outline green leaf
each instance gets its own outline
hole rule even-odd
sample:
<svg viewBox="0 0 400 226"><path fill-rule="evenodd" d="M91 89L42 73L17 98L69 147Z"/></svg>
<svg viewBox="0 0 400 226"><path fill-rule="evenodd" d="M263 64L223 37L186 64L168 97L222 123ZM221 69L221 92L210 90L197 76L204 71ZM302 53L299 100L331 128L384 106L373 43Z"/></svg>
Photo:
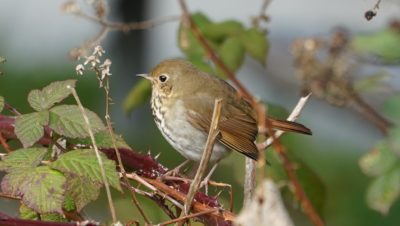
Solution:
<svg viewBox="0 0 400 226"><path fill-rule="evenodd" d="M188 57L188 60L200 70L207 73L212 74L216 73L215 72L213 68L210 63L207 63L203 56L191 56L193 57Z"/></svg>
<svg viewBox="0 0 400 226"><path fill-rule="evenodd" d="M64 154L59 157L59 159L51 164L51 167L69 175L73 175L79 177L86 177L91 181L95 183L99 183L103 184L101 173L98 161L96 157L95 151L91 149L77 149ZM117 172L115 162L109 159L102 153L100 153L102 158L103 164L109 184L121 192L121 187L119 181L119 176Z"/></svg>
<svg viewBox="0 0 400 226"><path fill-rule="evenodd" d="M270 117L279 119L280 118L287 118L288 115L289 117L289 112L281 105L273 103L267 103L267 113Z"/></svg>
<svg viewBox="0 0 400 226"><path fill-rule="evenodd" d="M388 138L387 138L391 151L397 155L397 156L395 157L400 158L400 127L394 127L389 131Z"/></svg>
<svg viewBox="0 0 400 226"><path fill-rule="evenodd" d="M63 210L67 212L69 212L76 211L77 209L75 203L75 202L72 197L69 196L68 193L69 192L71 191L70 184L70 180L71 179L67 178L67 185L65 197L63 205ZM90 191L92 190L87 190ZM74 179L73 177L72 179ZM73 191L73 188L72 189Z"/></svg>
<svg viewBox="0 0 400 226"><path fill-rule="evenodd" d="M247 30L241 35L241 40L244 46L247 53L256 60L265 66L266 62L267 54L269 49L269 45L268 40L264 32L260 31L255 28L251 28Z"/></svg>
<svg viewBox="0 0 400 226"><path fill-rule="evenodd" d="M326 190L325 185L317 173L313 170L305 163L302 161L297 159L294 163L296 167L295 173L302 187L306 193L314 207L320 215L322 214L324 205L326 198ZM282 165L281 160L279 156L276 151L270 150L266 152L266 158L270 164L266 170L267 175L274 180L277 184L289 184L288 182L289 180L285 170ZM284 197L285 196L292 202L298 203L299 201L295 195L293 189L286 185L282 191Z"/></svg>
<svg viewBox="0 0 400 226"><path fill-rule="evenodd" d="M381 176L374 179L368 188L367 193L367 202L369 207L382 213L383 214L387 214L389 210L392 205L398 198L400 194L400 165L397 165L396 167Z"/></svg>
<svg viewBox="0 0 400 226"><path fill-rule="evenodd" d="M181 21L178 31L178 44L180 48L189 58L192 57L202 57L206 56L206 52L189 27L185 26L184 26ZM210 21L204 14L200 13L196 13L191 15L194 22L198 27L200 31L204 32L204 27L208 25ZM211 40L207 39L206 40L207 42L211 47L215 49L218 45Z"/></svg>
<svg viewBox="0 0 400 226"><path fill-rule="evenodd" d="M322 212L323 209L326 197L326 193L325 186L318 174L313 170L305 163L300 161L296 161L296 174L298 178L303 189L309 198L311 202L320 215L324 212Z"/></svg>
<svg viewBox="0 0 400 226"><path fill-rule="evenodd" d="M24 114L17 117L15 123L15 133L17 137L22 143L25 148L31 146L39 140L44 134L44 126L49 123L49 111L42 111L40 112L36 112L28 114Z"/></svg>
<svg viewBox="0 0 400 226"><path fill-rule="evenodd" d="M70 177L68 177L68 181L66 191L67 189L66 197L70 197L71 201L72 200L75 207L78 212L89 203L97 199L100 193L100 189L103 185L100 183L89 180L88 179L87 177L73 176L72 177L72 173Z"/></svg>
<svg viewBox="0 0 400 226"><path fill-rule="evenodd" d="M22 202L27 206L31 208L36 212L41 213L57 212L62 213L62 205L64 197L65 188L65 178L61 173L46 166L36 167L14 170L4 176L1 185L3 192L10 195L22 197Z"/></svg>
<svg viewBox="0 0 400 226"><path fill-rule="evenodd" d="M109 134L108 130L104 130L99 132L95 134L95 139L96 143L99 148L114 148L112 141L111 135ZM114 133L115 143L117 148L126 148L130 149L129 145L126 143L122 136ZM71 141L73 143L89 146L90 145L92 145L91 139L89 137L85 138L78 138Z"/></svg>
<svg viewBox="0 0 400 226"><path fill-rule="evenodd" d="M191 15L192 17L192 19L199 29L202 31L204 30L204 27L213 22L206 16L206 15L201 12L196 12Z"/></svg>
<svg viewBox="0 0 400 226"><path fill-rule="evenodd" d="M68 222L68 218L67 220L64 216L64 214L54 213L45 213L40 215L40 219L43 221L50 222Z"/></svg>
<svg viewBox="0 0 400 226"><path fill-rule="evenodd" d="M27 148L25 149L19 149L12 152L5 157L3 161L0 161L0 170L3 171L9 172L16 169L34 167L38 166L41 162L48 150L45 148Z"/></svg>
<svg viewBox="0 0 400 226"><path fill-rule="evenodd" d="M400 59L400 33L394 30L390 29L386 29L386 30L370 34L355 36L352 41L351 44L355 51L359 52L361 54L366 55L370 55L378 57L385 63L398 63Z"/></svg>
<svg viewBox="0 0 400 226"><path fill-rule="evenodd" d="M0 111L1 113L4 107L4 97L0 96Z"/></svg>
<svg viewBox="0 0 400 226"><path fill-rule="evenodd" d="M239 38L237 37L230 37L232 38L227 38L223 43L219 49L219 55L221 59L230 70L235 71L240 68L243 62L245 54L245 50L243 45ZM225 77L225 75L219 67L217 70L217 74L222 77Z"/></svg>
<svg viewBox="0 0 400 226"><path fill-rule="evenodd" d="M37 111L47 110L55 104L61 101L67 97L71 94L71 90L67 87L71 87L74 88L75 86L76 80L66 80L64 81L60 81L54 82L50 84L41 90L33 90L29 93L28 97L28 101L32 108L36 110Z"/></svg>
<svg viewBox="0 0 400 226"><path fill-rule="evenodd" d="M22 203L19 208L19 216L21 219L34 220L39 220L39 214L33 210L34 209L28 207Z"/></svg>
<svg viewBox="0 0 400 226"><path fill-rule="evenodd" d="M385 142L379 142L371 151L362 156L359 162L360 167L365 174L369 176L378 176L383 174L393 167L396 163L397 162L397 158L395 154L390 150L390 146Z"/></svg>
<svg viewBox="0 0 400 226"><path fill-rule="evenodd" d="M84 137L88 136L87 126L82 114L78 106L74 105L60 105L50 109L50 114L49 127L57 133L71 138ZM89 120L90 126L94 134L106 128L100 118L93 112L85 108L85 112Z"/></svg>
<svg viewBox="0 0 400 226"><path fill-rule="evenodd" d="M151 95L151 82L145 79L141 79L132 87L128 94L125 98L123 102L123 109L126 113L130 113L131 112L137 107L143 104L148 100Z"/></svg>
<svg viewBox="0 0 400 226"><path fill-rule="evenodd" d="M204 26L203 30L202 30L205 37L209 39L213 40L217 42L221 42L225 39L239 34L244 31L244 29L243 25L239 21L233 20L222 21L224 22L214 23L210 23Z"/></svg>
<svg viewBox="0 0 400 226"><path fill-rule="evenodd" d="M383 105L383 113L390 119L394 122L398 124L400 124L400 116L399 118L400 112L400 94L396 94L398 95L395 95L386 100L384 104Z"/></svg>
<svg viewBox="0 0 400 226"><path fill-rule="evenodd" d="M357 80L355 81L354 86L355 90L359 92L373 91L378 90L385 90L389 87L382 82L390 77L388 73L383 71L382 71Z"/></svg>

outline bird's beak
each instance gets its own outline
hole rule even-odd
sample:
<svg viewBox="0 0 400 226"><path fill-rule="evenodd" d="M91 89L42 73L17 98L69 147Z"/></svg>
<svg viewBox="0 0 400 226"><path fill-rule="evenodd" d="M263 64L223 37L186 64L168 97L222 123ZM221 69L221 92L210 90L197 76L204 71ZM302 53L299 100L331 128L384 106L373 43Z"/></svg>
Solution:
<svg viewBox="0 0 400 226"><path fill-rule="evenodd" d="M148 75L149 74L137 74L136 76L142 77L148 80L152 80L151 79Z"/></svg>

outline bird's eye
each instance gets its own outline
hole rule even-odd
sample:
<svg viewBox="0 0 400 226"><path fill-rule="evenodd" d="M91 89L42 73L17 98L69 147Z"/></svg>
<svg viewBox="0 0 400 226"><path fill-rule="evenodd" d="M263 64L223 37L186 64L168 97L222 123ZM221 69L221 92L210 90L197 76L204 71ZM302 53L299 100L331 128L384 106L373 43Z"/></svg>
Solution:
<svg viewBox="0 0 400 226"><path fill-rule="evenodd" d="M167 75L163 74L159 76L159 81L163 82L167 81L168 77Z"/></svg>

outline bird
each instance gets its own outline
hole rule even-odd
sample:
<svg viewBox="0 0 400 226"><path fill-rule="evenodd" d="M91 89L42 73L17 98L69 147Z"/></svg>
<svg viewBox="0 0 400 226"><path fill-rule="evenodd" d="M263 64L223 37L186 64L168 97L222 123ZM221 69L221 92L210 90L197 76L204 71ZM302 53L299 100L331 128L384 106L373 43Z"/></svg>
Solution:
<svg viewBox="0 0 400 226"><path fill-rule="evenodd" d="M237 90L224 80L200 70L187 60L181 59L168 59L159 63L147 74L138 74L151 82L151 108L155 123L168 143L184 157L188 160L196 162L200 161L206 144L212 117L215 99L220 98L222 99L218 136L210 160L210 164L215 164L228 155L232 150L240 153L254 160L259 160L259 151L255 143L258 132L257 115L255 110L250 103L239 94ZM305 134L311 134L311 130L299 123L275 119L268 117L272 128L276 130L290 131Z"/></svg>

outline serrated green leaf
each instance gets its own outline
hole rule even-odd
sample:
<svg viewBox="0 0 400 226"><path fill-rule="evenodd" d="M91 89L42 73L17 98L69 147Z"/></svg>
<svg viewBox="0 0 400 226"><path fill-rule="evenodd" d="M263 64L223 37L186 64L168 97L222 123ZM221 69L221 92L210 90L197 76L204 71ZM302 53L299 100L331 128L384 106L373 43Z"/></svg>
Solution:
<svg viewBox="0 0 400 226"><path fill-rule="evenodd" d="M1 184L2 191L10 195L22 197L22 202L27 206L39 213L57 212L62 213L62 205L64 197L66 179L61 173L46 166L35 167L22 169L17 169L12 171L6 175L4 177Z"/></svg>
<svg viewBox="0 0 400 226"><path fill-rule="evenodd" d="M390 169L395 165L397 161L397 157L396 156L390 149L386 142L379 142L371 151L362 156L359 162L360 167L365 174L369 176L378 176L383 174Z"/></svg>
<svg viewBox="0 0 400 226"><path fill-rule="evenodd" d="M95 152L91 149L79 149L71 151L60 156L59 159L52 163L51 167L60 171L66 174L73 175L80 177L85 177L95 183L99 183L103 184L103 182L99 165ZM108 159L102 152L101 155L103 164L109 184L121 192L121 187L119 181L119 176L117 172L115 162Z"/></svg>
<svg viewBox="0 0 400 226"><path fill-rule="evenodd" d="M63 214L57 213L45 213L40 215L40 219L43 221L50 222L68 222L68 219L65 218Z"/></svg>
<svg viewBox="0 0 400 226"><path fill-rule="evenodd" d="M0 111L1 113L4 107L4 97L0 96Z"/></svg>
<svg viewBox="0 0 400 226"><path fill-rule="evenodd" d="M114 147L112 141L111 135L109 134L108 130L104 130L99 132L95 134L95 139L96 143L99 148L112 148ZM115 143L117 148L126 148L130 149L129 145L127 144L121 135L115 134L114 135L115 139L116 139ZM81 138L75 139L71 141L72 143L84 145L89 146L87 145L92 145L91 139L89 137L85 138Z"/></svg>
<svg viewBox="0 0 400 226"><path fill-rule="evenodd" d="M70 180L71 179L67 178L67 185L65 197L63 205L63 210L67 212L69 212L76 211L77 209L75 203L75 202L72 197L68 195L68 192L71 191L70 184Z"/></svg>
<svg viewBox="0 0 400 226"><path fill-rule="evenodd" d="M245 54L245 51L244 47L242 43L238 37L230 37L232 38L227 38L222 44L220 47L218 52L221 59L224 63L230 70L235 71L239 69L243 62ZM217 68L217 74L222 77L225 77L225 75L220 68Z"/></svg>
<svg viewBox="0 0 400 226"><path fill-rule="evenodd" d="M22 196L23 192L21 191L21 187L23 183L27 178L28 173L26 172L32 172L34 169L34 167L27 167L25 168L17 168L11 171L3 177L1 184L1 189L3 192L12 196Z"/></svg>
<svg viewBox="0 0 400 226"><path fill-rule="evenodd" d="M371 34L364 34L355 36L351 42L351 46L355 49L354 50L362 54L370 55L378 57L385 63L398 63L400 60L400 33L394 30L390 29L386 29L386 30L378 32Z"/></svg>
<svg viewBox="0 0 400 226"><path fill-rule="evenodd" d="M229 37L235 36L239 34L244 31L244 26L239 21L233 20L226 20L226 21L215 23L210 23L204 26L203 31L202 29L204 36L208 39L210 39L220 43L224 40Z"/></svg>
<svg viewBox="0 0 400 226"><path fill-rule="evenodd" d="M368 188L367 193L367 202L369 207L382 213L383 214L387 214L389 210L392 205L398 198L400 194L400 165L397 165L396 167L384 174L374 179Z"/></svg>
<svg viewBox="0 0 400 226"><path fill-rule="evenodd" d="M47 110L53 106L56 103L60 102L71 94L71 90L67 87L75 87L76 80L67 80L61 81L54 82L45 87L41 90L33 90L29 93L28 97L28 101L31 107L37 111Z"/></svg>
<svg viewBox="0 0 400 226"><path fill-rule="evenodd" d="M19 208L19 216L21 219L34 220L39 220L39 214L32 209L26 206L25 204L21 203L20 207Z"/></svg>
<svg viewBox="0 0 400 226"><path fill-rule="evenodd" d="M264 32L260 31L255 28L251 28L243 32L241 36L241 40L244 46L247 53L256 60L265 66L266 62L267 54L269 49L269 45L268 40Z"/></svg>
<svg viewBox="0 0 400 226"><path fill-rule="evenodd" d="M44 134L44 126L49 124L49 111L42 111L40 112L36 112L17 116L15 123L15 133L18 139L19 139L25 148L31 146L39 140Z"/></svg>
<svg viewBox="0 0 400 226"><path fill-rule="evenodd" d="M75 207L71 209L76 209L78 212L89 203L97 199L100 193L100 189L103 185L100 183L89 180L88 179L87 177L71 176L72 177L68 177L68 181L66 190L67 190L66 196L71 198L73 206L70 202L70 207Z"/></svg>
<svg viewBox="0 0 400 226"><path fill-rule="evenodd" d="M87 126L82 114L78 106L74 105L60 105L50 109L50 114L49 127L57 133L71 138L75 138L79 137L83 138L89 135L87 130ZM93 112L85 108L85 112L89 120L92 131L96 133L105 129L104 125L100 118Z"/></svg>
<svg viewBox="0 0 400 226"><path fill-rule="evenodd" d="M148 100L151 95L151 82L145 79L140 79L131 89L128 94L125 98L123 102L123 108L124 112L128 113L132 112L135 108L143 104Z"/></svg>
<svg viewBox="0 0 400 226"><path fill-rule="evenodd" d="M47 152L47 148L28 148L24 149L19 149L12 152L7 155L4 159L5 160L0 161L0 170L3 171L9 172L16 169L38 166Z"/></svg>

